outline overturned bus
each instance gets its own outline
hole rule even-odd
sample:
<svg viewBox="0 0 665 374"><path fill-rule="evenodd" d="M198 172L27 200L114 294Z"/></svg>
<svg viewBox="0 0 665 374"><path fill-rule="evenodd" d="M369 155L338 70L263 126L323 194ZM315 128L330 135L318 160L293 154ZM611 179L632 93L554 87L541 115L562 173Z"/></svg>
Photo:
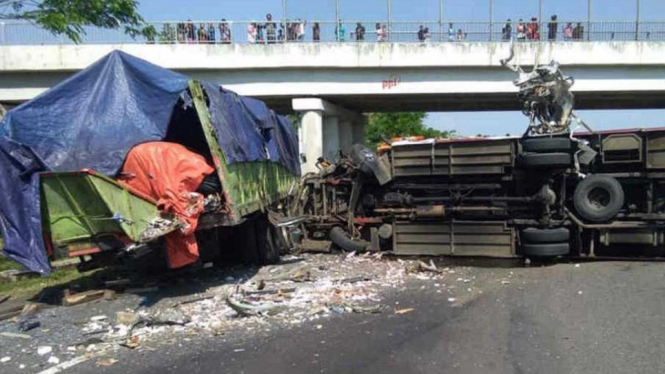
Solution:
<svg viewBox="0 0 665 374"><path fill-rule="evenodd" d="M240 96L217 85L196 81L121 52L114 52L36 98L9 111L0 126L0 185L5 193L0 198L0 226L5 245L4 254L32 270L46 275L50 271L49 260L65 257L80 257L83 261L78 268L85 270L128 259L163 257L171 268L221 259L231 259L263 263L276 261L287 244L283 232L270 224L267 211L280 212L291 189L301 177L295 131L288 119L273 112L261 101Z"/></svg>
<svg viewBox="0 0 665 374"><path fill-rule="evenodd" d="M443 255L535 258L565 256L662 256L665 239L665 129L637 129L595 132L572 111L573 97L569 90L574 81L562 74L556 62L525 72L520 67L511 67L518 75L519 97L530 120L529 128L524 136L491 138L399 140L380 148L378 153L357 145L333 162L319 164L320 172L303 176L293 212L302 221L303 247L314 246L328 240L347 250L387 250L404 255ZM571 123L588 128L582 133L576 132Z"/></svg>

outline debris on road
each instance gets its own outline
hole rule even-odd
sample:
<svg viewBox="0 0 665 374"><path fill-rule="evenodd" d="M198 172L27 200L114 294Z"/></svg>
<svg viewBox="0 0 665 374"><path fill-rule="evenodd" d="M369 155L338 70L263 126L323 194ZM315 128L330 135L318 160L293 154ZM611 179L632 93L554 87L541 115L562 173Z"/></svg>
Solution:
<svg viewBox="0 0 665 374"><path fill-rule="evenodd" d="M39 346L37 349L37 351L38 355L42 356L48 354L52 352L52 347L50 346Z"/></svg>
<svg viewBox="0 0 665 374"><path fill-rule="evenodd" d="M111 366L117 363L118 361L117 359L111 358L104 358L95 362L95 365L99 367L106 367Z"/></svg>
<svg viewBox="0 0 665 374"><path fill-rule="evenodd" d="M271 304L264 305L260 305L243 303L239 301L232 297L228 297L226 300L228 305L235 311L240 315L245 316L250 316L262 314L271 315L280 312L285 308L283 306Z"/></svg>
<svg viewBox="0 0 665 374"><path fill-rule="evenodd" d="M121 311L117 311L119 312L116 312L116 324L118 325L133 326L139 322L141 317L138 313Z"/></svg>
<svg viewBox="0 0 665 374"><path fill-rule="evenodd" d="M8 338L33 339L38 353L32 356L56 357L64 361L47 370L49 374L58 373L64 367L86 361L102 352L129 354L134 351L143 352L202 335L215 336L237 332L269 331L344 314L374 314L388 310L383 300L388 291L401 289L409 282L418 282L418 287L424 287L424 282L432 281L438 292L451 292L458 277L466 275L463 267L439 268L431 261L427 263L416 260L393 259L372 254L336 255L303 254L296 256L283 256L281 263L260 267L237 267L221 273L212 268L208 273L186 278L179 276L152 278L142 284L138 279L113 278L90 284L90 287L105 287L86 291L84 285L71 285L61 302L68 307L49 309L49 313L41 312L49 321L48 329L39 330L32 336L6 334L17 326L13 323L0 324L0 335ZM18 349L5 352L28 366L45 364ZM97 359L89 365L98 367L114 365L122 357ZM390 311L397 315L412 313L416 309L400 307ZM77 352L85 354L70 361L64 360ZM115 298L116 292L109 289L116 288L124 297ZM50 320L58 315L61 320ZM20 305L19 314L25 307ZM468 276L463 279L476 279Z"/></svg>
<svg viewBox="0 0 665 374"><path fill-rule="evenodd" d="M59 358L54 356L50 356L47 362L51 364L56 364L56 365L60 363L60 359Z"/></svg>
<svg viewBox="0 0 665 374"><path fill-rule="evenodd" d="M115 291L111 290L95 290L72 294L70 290L66 290L63 299L63 305L68 306L72 306L87 303L101 299L108 300L114 299L116 295Z"/></svg>
<svg viewBox="0 0 665 374"><path fill-rule="evenodd" d="M2 336L12 338L30 339L32 338L30 335L17 333L7 332L0 332L0 336Z"/></svg>
<svg viewBox="0 0 665 374"><path fill-rule="evenodd" d="M11 357L7 356L0 358L0 363L5 363L11 361Z"/></svg>
<svg viewBox="0 0 665 374"><path fill-rule="evenodd" d="M38 327L41 326L41 322L34 317L30 317L19 320L19 330L22 332L26 332Z"/></svg>

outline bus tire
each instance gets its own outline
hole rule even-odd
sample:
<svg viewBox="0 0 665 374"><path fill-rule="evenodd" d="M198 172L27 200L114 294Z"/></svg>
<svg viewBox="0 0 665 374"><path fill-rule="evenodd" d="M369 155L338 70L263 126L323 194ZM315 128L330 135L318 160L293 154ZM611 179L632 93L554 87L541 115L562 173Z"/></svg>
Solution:
<svg viewBox="0 0 665 374"><path fill-rule="evenodd" d="M527 228L522 231L521 240L525 243L535 244L542 243L557 243L568 242L570 238L570 231L566 228L542 229L532 228Z"/></svg>
<svg viewBox="0 0 665 374"><path fill-rule="evenodd" d="M531 154L526 154L522 156L522 163L525 167L529 168L548 167L567 167L571 165L572 160L572 156L567 153L535 153Z"/></svg>
<svg viewBox="0 0 665 374"><path fill-rule="evenodd" d="M570 139L566 138L558 137L556 138L545 137L541 138L528 138L523 140L522 145L524 152L569 152L571 149L571 143Z"/></svg>
<svg viewBox="0 0 665 374"><path fill-rule="evenodd" d="M367 249L368 243L364 241L360 240L355 240L350 237L343 228L339 226L336 226L331 229L330 234L331 241L335 244L341 248L346 251L353 252L362 252Z"/></svg>
<svg viewBox="0 0 665 374"><path fill-rule="evenodd" d="M549 257L564 256L570 253L570 247L568 243L549 243L545 244L541 243L539 244L523 244L522 249L523 255L527 257Z"/></svg>
<svg viewBox="0 0 665 374"><path fill-rule="evenodd" d="M625 197L623 189L620 183L613 177L601 175L590 175L576 186L573 198L574 206L578 214L583 218L589 221L596 222L603 222L608 221L615 217L623 206Z"/></svg>

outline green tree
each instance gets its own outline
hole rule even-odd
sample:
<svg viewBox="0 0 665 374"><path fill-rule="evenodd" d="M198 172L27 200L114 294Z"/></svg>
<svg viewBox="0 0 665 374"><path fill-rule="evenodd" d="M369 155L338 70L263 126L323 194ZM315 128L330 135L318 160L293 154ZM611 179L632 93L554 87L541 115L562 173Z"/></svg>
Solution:
<svg viewBox="0 0 665 374"><path fill-rule="evenodd" d="M368 124L365 129L365 141L367 146L375 147L385 139L390 140L391 138L405 136L423 136L427 138L447 138L455 135L455 131L441 131L428 127L424 124L427 114L423 112L402 112L398 113L376 113L370 114Z"/></svg>
<svg viewBox="0 0 665 374"><path fill-rule="evenodd" d="M13 19L28 20L57 35L63 34L76 43L81 43L81 36L86 34L84 26L93 26L108 29L114 29L123 28L125 33L132 36L143 35L155 30L145 27L144 20L136 11L139 2L132 0L0 0L0 19Z"/></svg>

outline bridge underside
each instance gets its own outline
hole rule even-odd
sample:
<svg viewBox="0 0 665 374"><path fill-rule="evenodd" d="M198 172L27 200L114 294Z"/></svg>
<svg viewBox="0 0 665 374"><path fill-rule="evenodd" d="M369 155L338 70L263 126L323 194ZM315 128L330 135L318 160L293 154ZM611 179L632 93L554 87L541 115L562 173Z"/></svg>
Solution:
<svg viewBox="0 0 665 374"><path fill-rule="evenodd" d="M320 98L354 111L362 113L373 112L430 111L504 111L521 110L520 103L517 99L516 93L474 93L472 94L400 94L382 95L378 94L360 95L318 95L310 97ZM665 91L611 92L575 92L576 109L665 109ZM279 97L260 97L272 108L282 113L289 113L293 111L291 98ZM298 97L307 97L307 95L302 95Z"/></svg>

